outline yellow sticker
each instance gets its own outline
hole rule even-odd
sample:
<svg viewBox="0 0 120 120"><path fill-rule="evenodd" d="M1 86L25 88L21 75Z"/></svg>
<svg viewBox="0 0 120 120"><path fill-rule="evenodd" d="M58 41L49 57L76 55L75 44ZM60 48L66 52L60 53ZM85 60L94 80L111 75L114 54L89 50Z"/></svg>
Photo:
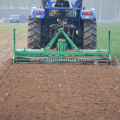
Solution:
<svg viewBox="0 0 120 120"><path fill-rule="evenodd" d="M59 19L56 20L59 21Z"/></svg>
<svg viewBox="0 0 120 120"><path fill-rule="evenodd" d="M56 14L56 11L53 11L54 14Z"/></svg>
<svg viewBox="0 0 120 120"><path fill-rule="evenodd" d="M40 18L40 16L39 15L35 16Z"/></svg>
<svg viewBox="0 0 120 120"><path fill-rule="evenodd" d="M85 16L85 18L89 18L89 16Z"/></svg>

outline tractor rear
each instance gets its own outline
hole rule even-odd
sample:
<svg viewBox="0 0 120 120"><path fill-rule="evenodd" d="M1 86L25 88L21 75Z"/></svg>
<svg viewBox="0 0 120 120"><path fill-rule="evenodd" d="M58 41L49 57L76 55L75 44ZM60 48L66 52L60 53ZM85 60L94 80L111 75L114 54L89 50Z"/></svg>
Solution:
<svg viewBox="0 0 120 120"><path fill-rule="evenodd" d="M88 10L82 9L82 0L76 0L74 4L71 3L70 0L56 0L56 2L51 2L51 0L42 0L42 7L40 8L35 8L35 7L31 10L31 14L29 18L28 27L27 49L16 49L15 46L15 29L14 32L14 45L13 62L16 63L47 63L78 64L109 64L111 63L110 48L110 33L109 36L109 41L108 50L97 49L97 30L95 14L93 10Z"/></svg>
<svg viewBox="0 0 120 120"><path fill-rule="evenodd" d="M96 49L97 39L97 33L96 20L95 16L94 11L88 10L82 10L82 0L76 0L76 3L75 1L74 5L68 0L56 0L56 2L51 2L51 0L42 0L42 8L37 9L37 8L32 9L31 14L30 18L29 16L28 31L28 42L27 44L29 49L40 49L45 47L52 39L58 32L60 28L64 28L63 29L68 36L75 44L78 48L83 49ZM61 34L60 34L56 41L52 47L52 48L56 48L58 39L65 39L65 37ZM69 43L68 42L67 48L71 49L71 47Z"/></svg>

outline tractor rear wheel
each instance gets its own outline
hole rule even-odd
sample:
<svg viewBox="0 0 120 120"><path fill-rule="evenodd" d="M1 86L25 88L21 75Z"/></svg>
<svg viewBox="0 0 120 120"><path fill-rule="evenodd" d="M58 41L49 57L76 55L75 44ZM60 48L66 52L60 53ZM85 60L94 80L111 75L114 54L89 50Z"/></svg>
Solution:
<svg viewBox="0 0 120 120"><path fill-rule="evenodd" d="M83 31L83 48L86 49L96 49L97 45L97 30L96 19L92 20L84 20Z"/></svg>
<svg viewBox="0 0 120 120"><path fill-rule="evenodd" d="M27 48L32 49L40 49L41 47L41 20L37 19L30 18L32 17L30 15L28 23L28 35L27 44Z"/></svg>

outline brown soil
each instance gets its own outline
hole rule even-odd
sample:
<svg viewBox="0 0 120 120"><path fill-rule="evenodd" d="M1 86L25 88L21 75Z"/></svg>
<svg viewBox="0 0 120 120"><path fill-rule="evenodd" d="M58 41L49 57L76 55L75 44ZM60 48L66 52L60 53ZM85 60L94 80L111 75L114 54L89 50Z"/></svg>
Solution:
<svg viewBox="0 0 120 120"><path fill-rule="evenodd" d="M89 66L81 65L70 65L48 64L12 64L11 60L2 65L0 75L1 75L0 84L0 120L37 120L35 119L42 120L120 120L120 72L115 68L111 66L97 66L87 65Z"/></svg>

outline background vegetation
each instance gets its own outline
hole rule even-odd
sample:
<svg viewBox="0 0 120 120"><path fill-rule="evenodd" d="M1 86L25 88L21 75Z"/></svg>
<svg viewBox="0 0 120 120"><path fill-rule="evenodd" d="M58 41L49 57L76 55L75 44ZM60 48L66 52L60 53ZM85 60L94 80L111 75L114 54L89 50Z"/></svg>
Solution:
<svg viewBox="0 0 120 120"><path fill-rule="evenodd" d="M83 6L87 8L85 9L90 9L91 6L94 6L95 7L95 11L96 13L97 19L104 20L120 20L120 9L119 4L120 6L120 0L83 0ZM32 6L35 6L40 7L41 0L0 0L0 17L8 17L4 15L6 14L5 13L9 12L9 14L25 14L27 17L30 13L30 10ZM74 3L75 0L72 0L70 1ZM54 1L56 0L51 0ZM7 12L4 12L5 11Z"/></svg>

